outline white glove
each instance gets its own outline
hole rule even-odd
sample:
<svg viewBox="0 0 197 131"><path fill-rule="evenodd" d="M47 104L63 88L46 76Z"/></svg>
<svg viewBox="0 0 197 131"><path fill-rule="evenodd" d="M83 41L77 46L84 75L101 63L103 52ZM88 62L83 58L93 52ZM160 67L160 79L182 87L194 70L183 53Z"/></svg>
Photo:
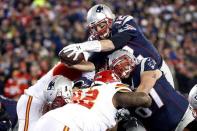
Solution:
<svg viewBox="0 0 197 131"><path fill-rule="evenodd" d="M101 50L101 46L100 41L96 40L92 40L94 41L89 41L81 43L73 44L67 46L63 48L60 52L64 52L65 53L71 51L73 51L67 55L69 56L67 57L71 57L73 54L74 56L73 60L76 60L79 54L85 52L100 52Z"/></svg>

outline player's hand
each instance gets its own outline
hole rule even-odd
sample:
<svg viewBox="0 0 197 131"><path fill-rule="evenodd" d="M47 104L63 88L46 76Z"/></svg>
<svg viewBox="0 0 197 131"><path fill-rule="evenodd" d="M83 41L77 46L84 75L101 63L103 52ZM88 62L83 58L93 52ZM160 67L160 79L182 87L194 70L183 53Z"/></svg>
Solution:
<svg viewBox="0 0 197 131"><path fill-rule="evenodd" d="M72 44L65 47L59 52L62 53L60 52L67 53L69 52L68 57L70 57L74 55L73 60L76 60L78 58L79 54L86 52L100 52L101 50L101 45L99 41L97 40L93 40L95 41L89 41L81 43Z"/></svg>
<svg viewBox="0 0 197 131"><path fill-rule="evenodd" d="M67 46L63 48L60 52L66 53L71 52L66 56L70 57L74 55L73 60L76 60L78 58L79 54L83 53L84 52L84 48L82 47L80 43L78 44L72 44Z"/></svg>

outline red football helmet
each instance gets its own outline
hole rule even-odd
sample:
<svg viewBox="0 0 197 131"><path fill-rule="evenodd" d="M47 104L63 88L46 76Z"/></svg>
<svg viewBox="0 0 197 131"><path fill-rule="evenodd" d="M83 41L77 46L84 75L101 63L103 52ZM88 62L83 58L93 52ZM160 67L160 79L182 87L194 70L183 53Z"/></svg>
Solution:
<svg viewBox="0 0 197 131"><path fill-rule="evenodd" d="M117 76L113 70L105 70L97 73L96 74L94 78L94 83L108 83L106 84L116 82L121 82L120 78Z"/></svg>

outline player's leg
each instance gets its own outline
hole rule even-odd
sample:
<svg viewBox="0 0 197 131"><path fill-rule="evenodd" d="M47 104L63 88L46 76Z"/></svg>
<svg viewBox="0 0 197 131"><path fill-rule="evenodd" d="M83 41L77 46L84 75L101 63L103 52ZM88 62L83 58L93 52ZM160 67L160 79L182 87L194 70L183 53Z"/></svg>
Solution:
<svg viewBox="0 0 197 131"><path fill-rule="evenodd" d="M162 65L160 69L164 74L167 80L172 86L174 89L175 87L174 86L174 82L171 71L170 70L168 66L165 62L164 59Z"/></svg>
<svg viewBox="0 0 197 131"><path fill-rule="evenodd" d="M19 130L17 131L33 131L34 126L38 119L41 117L42 113L42 105L43 105L42 101L39 100L34 97L30 96L24 94L24 95L21 96L17 104L17 111L19 126Z"/></svg>
<svg viewBox="0 0 197 131"><path fill-rule="evenodd" d="M176 128L176 130L174 131L183 131L186 126L195 119L192 113L192 109L191 111L190 107L188 107L184 115Z"/></svg>

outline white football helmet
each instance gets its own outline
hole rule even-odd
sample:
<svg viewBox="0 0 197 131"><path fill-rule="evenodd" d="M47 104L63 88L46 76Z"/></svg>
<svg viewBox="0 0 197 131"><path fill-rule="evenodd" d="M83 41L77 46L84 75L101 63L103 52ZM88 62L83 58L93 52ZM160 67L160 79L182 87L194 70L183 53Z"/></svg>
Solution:
<svg viewBox="0 0 197 131"><path fill-rule="evenodd" d="M109 68L115 72L119 77L125 79L123 78L128 78L130 74L134 71L135 68L138 63L138 62L134 55L129 52L126 50L120 49L122 50L118 50L114 52L110 55L108 57L108 62Z"/></svg>
<svg viewBox="0 0 197 131"><path fill-rule="evenodd" d="M88 13L87 14L87 23L90 30L90 32L93 36L97 37L104 38L108 36L109 36L111 25L112 27L112 23L115 18L115 15L114 15L109 7L103 4L98 4L89 9ZM101 24L102 23L104 23L104 25L102 25L100 30L97 30L97 26Z"/></svg>
<svg viewBox="0 0 197 131"><path fill-rule="evenodd" d="M72 81L65 77L60 75L56 75L58 76L54 76L48 85L44 92L44 95L48 103L55 101L53 100L58 96L62 96L65 100L67 103L71 101L70 100L72 96L72 90L74 83Z"/></svg>
<svg viewBox="0 0 197 131"><path fill-rule="evenodd" d="M193 110L193 113L196 118L197 116L197 83L191 90L189 94L188 100L189 100L190 105Z"/></svg>

